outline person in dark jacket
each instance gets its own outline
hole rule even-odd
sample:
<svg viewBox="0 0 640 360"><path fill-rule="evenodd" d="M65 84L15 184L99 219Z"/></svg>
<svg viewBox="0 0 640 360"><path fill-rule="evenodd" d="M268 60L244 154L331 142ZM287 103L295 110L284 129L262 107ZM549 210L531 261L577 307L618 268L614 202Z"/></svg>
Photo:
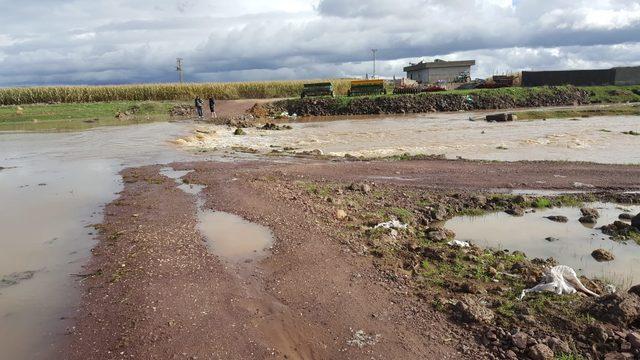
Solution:
<svg viewBox="0 0 640 360"><path fill-rule="evenodd" d="M203 105L204 105L203 101L200 97L196 97L195 100L195 105L198 117L201 119L203 118Z"/></svg>
<svg viewBox="0 0 640 360"><path fill-rule="evenodd" d="M211 117L216 119L217 115L215 111L216 100L215 99L213 96L210 96L208 100L209 102L209 106L211 113Z"/></svg>

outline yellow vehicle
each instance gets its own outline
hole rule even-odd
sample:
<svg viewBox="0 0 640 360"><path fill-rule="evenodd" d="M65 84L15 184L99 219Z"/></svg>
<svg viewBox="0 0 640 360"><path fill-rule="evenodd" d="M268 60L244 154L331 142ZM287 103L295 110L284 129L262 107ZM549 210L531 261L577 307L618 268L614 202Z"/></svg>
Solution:
<svg viewBox="0 0 640 360"><path fill-rule="evenodd" d="M380 80L357 80L351 81L351 88L348 93L348 96L375 95L387 94L384 85L384 80L378 79Z"/></svg>

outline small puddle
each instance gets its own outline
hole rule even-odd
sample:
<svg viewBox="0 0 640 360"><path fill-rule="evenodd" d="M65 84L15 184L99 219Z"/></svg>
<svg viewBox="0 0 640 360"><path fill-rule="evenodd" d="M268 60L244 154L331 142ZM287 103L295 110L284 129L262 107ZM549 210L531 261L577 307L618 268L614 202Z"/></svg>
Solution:
<svg viewBox="0 0 640 360"><path fill-rule="evenodd" d="M598 209L600 217L594 229L582 224L577 220L582 216L579 208L558 208L542 210L526 214L522 217L516 217L503 213L496 213L480 216L465 216L452 219L446 223L445 227L454 231L458 240L468 241L482 247L524 252L530 258L554 258L561 264L571 266L580 274L605 280L624 287L640 283L640 269L637 265L640 261L640 246L631 240L626 243L615 242L596 228L613 223L625 210L633 214L640 213L640 206L632 206L607 203L592 203L585 206ZM598 263L591 255L592 251L600 248L610 251L615 257L614 262ZM564 215L570 220L566 223L557 223L545 218L552 215ZM551 242L546 239L551 237L557 239Z"/></svg>
<svg viewBox="0 0 640 360"><path fill-rule="evenodd" d="M198 211L198 230L204 235L207 240L208 249L217 256L233 262L250 262L266 255L274 240L271 231L266 227L248 221L237 215L211 210L203 209L204 201L199 195L206 186L185 183L182 178L194 170L175 170L170 167L165 167L159 170L161 174L175 180L180 190L197 197L196 204Z"/></svg>
<svg viewBox="0 0 640 360"><path fill-rule="evenodd" d="M254 259L264 256L273 243L273 236L270 230L263 226L248 221L239 216L227 213L207 210L200 210L198 228L207 239L208 246L211 252L227 260L235 262L249 262Z"/></svg>

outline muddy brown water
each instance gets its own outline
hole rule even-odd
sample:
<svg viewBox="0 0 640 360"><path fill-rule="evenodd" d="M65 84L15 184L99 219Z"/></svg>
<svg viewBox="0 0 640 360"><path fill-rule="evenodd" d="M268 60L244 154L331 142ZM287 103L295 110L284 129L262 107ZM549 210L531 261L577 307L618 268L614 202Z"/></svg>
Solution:
<svg viewBox="0 0 640 360"><path fill-rule="evenodd" d="M319 150L328 155L341 156L348 154L356 156L375 157L403 154L441 154L451 158L461 157L471 159L512 161L521 160L559 160L625 164L640 164L640 152L632 150L640 148L640 136L625 135L626 130L640 131L640 116L610 116L575 119L558 119L493 123L481 121L469 121L470 113L447 113L404 116L379 116L374 119L348 118L337 121L309 123L292 123L293 130L267 131L254 128L245 129L246 136L233 136L233 130L222 126L202 126L209 134L198 134L178 139L178 143L186 149L199 150L249 148L265 153L290 147L296 152Z"/></svg>
<svg viewBox="0 0 640 360"><path fill-rule="evenodd" d="M178 188L187 193L196 196L196 205L198 213L198 229L206 239L209 250L216 255L233 263L248 262L265 256L274 241L273 235L269 228L248 221L237 215L203 208L205 202L198 196L205 186L194 184L187 184L181 179L193 170L175 170L170 167L160 168L160 173L174 180L178 184Z"/></svg>
<svg viewBox="0 0 640 360"><path fill-rule="evenodd" d="M595 226L585 226L577 220L582 216L579 208L570 207L539 210L534 213L528 213L521 217L516 217L503 213L496 213L480 216L466 216L455 218L447 222L444 226L456 232L456 239L470 242L482 247L522 251L530 258L554 258L561 264L571 266L580 274L602 279L624 289L640 282L640 246L632 241L624 243L611 240L597 228L614 222L622 212L636 214L640 213L640 206L617 205L610 203L594 203L586 205L597 209L601 216ZM599 263L591 255L592 251L601 248L609 251L615 255L615 261ZM569 223L557 223L545 218L552 215L563 215L569 219ZM556 237L556 241L548 242L547 237Z"/></svg>

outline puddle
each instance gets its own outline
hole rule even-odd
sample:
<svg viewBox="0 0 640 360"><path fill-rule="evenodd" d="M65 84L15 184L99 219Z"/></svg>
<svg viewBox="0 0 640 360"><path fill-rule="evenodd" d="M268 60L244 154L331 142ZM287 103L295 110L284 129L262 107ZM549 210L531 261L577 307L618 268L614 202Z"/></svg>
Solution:
<svg viewBox="0 0 640 360"><path fill-rule="evenodd" d="M271 231L266 227L248 221L237 215L210 210L203 209L204 200L198 196L205 186L201 185L184 183L182 178L194 170L175 170L169 166L159 170L161 174L175 180L181 190L189 194L197 196L196 203L198 210L198 230L205 236L209 250L216 255L233 262L248 262L266 255L274 240Z"/></svg>
<svg viewBox="0 0 640 360"><path fill-rule="evenodd" d="M529 213L522 217L514 217L505 213L496 213L480 216L467 216L454 218L444 225L456 233L456 239L470 242L482 247L523 251L530 258L555 258L561 264L573 267L578 273L607 280L619 286L626 287L640 283L640 269L637 265L640 261L640 246L631 240L626 244L613 241L599 230L582 225L578 220L582 216L579 208L556 208ZM613 223L626 208L633 214L640 213L640 206L632 206L607 203L593 203L586 206L597 208L601 216L596 227ZM607 250L614 254L616 260L606 263L599 263L592 258L591 252L600 248ZM563 215L569 219L569 223L557 223L544 218L551 215ZM549 237L557 238L557 241L550 242L545 239Z"/></svg>
<svg viewBox="0 0 640 360"><path fill-rule="evenodd" d="M204 210L199 213L199 222L198 229L205 235L210 250L215 254L221 257L234 262L246 262L264 256L273 243L273 236L270 230L263 226L248 221L239 216L227 213Z"/></svg>

